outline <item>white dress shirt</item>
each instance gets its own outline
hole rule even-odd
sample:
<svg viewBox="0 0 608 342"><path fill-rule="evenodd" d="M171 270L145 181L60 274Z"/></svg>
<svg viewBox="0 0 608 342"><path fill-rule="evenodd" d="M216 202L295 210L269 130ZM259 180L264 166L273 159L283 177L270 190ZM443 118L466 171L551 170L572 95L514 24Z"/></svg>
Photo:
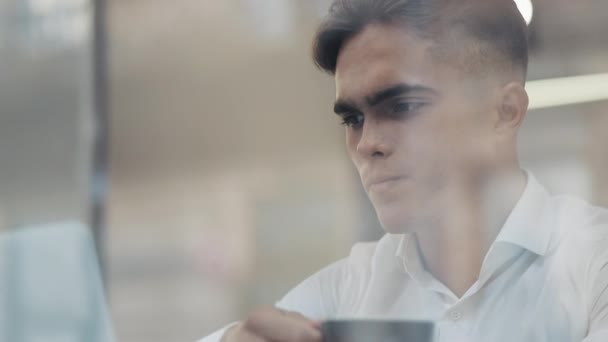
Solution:
<svg viewBox="0 0 608 342"><path fill-rule="evenodd" d="M608 342L608 210L592 206L580 200L564 196L550 196L529 172L526 188L489 250L483 262L479 278L460 299L424 269L414 238L411 234L387 235L377 242L356 244L347 258L328 266L299 284L275 305L281 308L297 312L316 320L335 318L373 318L428 319L436 322L436 342L499 342L504 341L533 342ZM199 342L218 342L225 331L225 328Z"/></svg>

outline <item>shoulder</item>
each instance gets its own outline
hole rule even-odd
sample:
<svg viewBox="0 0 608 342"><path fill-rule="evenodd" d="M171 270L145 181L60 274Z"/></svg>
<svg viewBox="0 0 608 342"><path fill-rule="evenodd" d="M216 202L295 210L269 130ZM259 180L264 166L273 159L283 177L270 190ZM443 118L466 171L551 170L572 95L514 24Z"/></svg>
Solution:
<svg viewBox="0 0 608 342"><path fill-rule="evenodd" d="M364 290L373 273L392 268L397 265L395 256L398 244L401 240L401 235L396 235L386 234L379 241L365 242L361 242L354 244L348 256L326 267L319 272L317 276L322 283L328 283L337 284L339 288L348 288L350 293L355 292L356 289Z"/></svg>
<svg viewBox="0 0 608 342"><path fill-rule="evenodd" d="M394 238L386 236L378 241L357 243L352 247L350 253L347 257L328 265L303 281L285 295L276 305L281 308L292 311L297 311L311 318L320 319L334 315L342 309L347 308L354 303L363 295L371 273L375 267L380 261L385 253L391 253L394 243Z"/></svg>
<svg viewBox="0 0 608 342"><path fill-rule="evenodd" d="M553 196L551 212L554 216L549 223L555 226L553 242L552 246L558 250L571 251L578 251L577 255L592 255L600 251L606 250L608 246L608 209L592 205L580 199L568 196Z"/></svg>
<svg viewBox="0 0 608 342"><path fill-rule="evenodd" d="M568 196L554 196L551 204L553 216L548 223L552 224L555 228L549 252L550 256L554 258L555 269L559 270L559 274L566 274L571 279L578 283L581 291L587 292L597 283L598 277L604 278L608 275L600 275L607 272L608 258L608 209L594 206L582 200Z"/></svg>

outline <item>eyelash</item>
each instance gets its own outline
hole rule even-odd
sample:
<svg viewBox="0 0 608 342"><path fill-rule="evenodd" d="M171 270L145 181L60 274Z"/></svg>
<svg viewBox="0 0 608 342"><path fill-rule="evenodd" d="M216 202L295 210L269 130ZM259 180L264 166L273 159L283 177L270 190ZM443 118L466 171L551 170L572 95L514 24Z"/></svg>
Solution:
<svg viewBox="0 0 608 342"><path fill-rule="evenodd" d="M395 113L397 114L410 113L415 111L424 105L424 103L414 102L405 102L403 103L399 103L394 106L391 115L393 117ZM352 114L347 114L343 116L341 124L345 126L352 127L359 126L363 124L364 118L363 114L359 113L354 113ZM360 122L356 123L351 120L357 117L361 117Z"/></svg>
<svg viewBox="0 0 608 342"><path fill-rule="evenodd" d="M345 126L352 127L354 127L362 124L364 120L364 118L362 114L358 113L356 114L348 114L343 116L341 124ZM360 116L361 118L359 123L355 123L351 121L353 118L357 117Z"/></svg>
<svg viewBox="0 0 608 342"><path fill-rule="evenodd" d="M406 112L410 113L416 110L424 105L424 103L416 102L403 102L405 103L400 103L396 104L393 108L393 112L401 113ZM403 108L407 106L407 109Z"/></svg>

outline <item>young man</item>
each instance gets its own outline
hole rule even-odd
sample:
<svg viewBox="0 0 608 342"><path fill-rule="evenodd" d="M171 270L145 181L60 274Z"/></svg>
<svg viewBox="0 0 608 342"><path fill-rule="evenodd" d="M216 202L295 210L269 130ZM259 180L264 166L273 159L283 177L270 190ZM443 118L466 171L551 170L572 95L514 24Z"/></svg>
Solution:
<svg viewBox="0 0 608 342"><path fill-rule="evenodd" d="M378 243L354 245L349 257L331 265L301 283L274 306L257 310L244 320L210 336L202 341L321 341L319 322L332 317L388 317L406 319L432 319L437 323L439 341L598 342L608 340L608 212L571 198L551 196L518 162L516 136L527 112L528 98L524 87L528 60L526 25L512 0L336 0L314 39L314 59L319 67L335 76L337 96L334 111L345 123L347 149L386 234Z"/></svg>

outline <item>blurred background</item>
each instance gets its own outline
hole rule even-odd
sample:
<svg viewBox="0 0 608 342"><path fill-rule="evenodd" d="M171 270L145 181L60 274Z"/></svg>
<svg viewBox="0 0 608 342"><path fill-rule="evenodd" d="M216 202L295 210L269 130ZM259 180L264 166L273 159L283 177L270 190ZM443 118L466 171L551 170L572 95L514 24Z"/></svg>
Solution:
<svg viewBox="0 0 608 342"><path fill-rule="evenodd" d="M310 58L311 37L331 1L327 0L0 0L0 231L7 235L33 226L42 231L49 222L79 221L90 227L92 247L98 254L109 313L117 341L194 341L239 318L259 304L276 302L290 287L330 262L346 256L353 242L380 238L382 232L343 147L343 129L332 112L334 89L332 78L316 70ZM552 192L573 194L599 205L608 206L608 93L608 26L606 1L533 0L533 7L521 7L531 19L530 89L533 107L519 139L523 162ZM0 304L10 301L14 292L3 292ZM554 79L582 75L596 75L586 79ZM18 263L10 274L20 274Z"/></svg>

